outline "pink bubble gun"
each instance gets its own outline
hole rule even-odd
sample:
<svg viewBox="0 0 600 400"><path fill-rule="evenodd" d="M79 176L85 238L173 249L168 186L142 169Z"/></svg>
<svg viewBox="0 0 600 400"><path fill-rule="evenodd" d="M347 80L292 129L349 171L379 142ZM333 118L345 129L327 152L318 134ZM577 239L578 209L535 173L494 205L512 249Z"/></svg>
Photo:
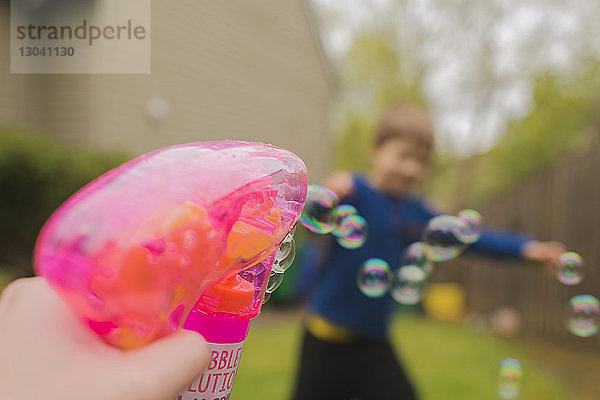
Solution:
<svg viewBox="0 0 600 400"><path fill-rule="evenodd" d="M207 370L190 384L177 396L176 400L198 400L229 399L233 384L237 371L243 346L249 330L250 321L258 315L265 296L265 291L273 261L273 254L261 262L219 283L203 293L201 297L186 320L184 327L202 333L206 340L211 351L211 360Z"/></svg>
<svg viewBox="0 0 600 400"><path fill-rule="evenodd" d="M264 299L264 290L274 258L282 242L296 224L306 199L307 181L306 167L300 158L288 151L260 143L225 141L179 145L157 150L132 160L96 179L65 202L52 216L43 228L36 246L35 264L38 274L45 277L82 319L107 342L122 348L135 348L176 331L185 323L186 328L200 331L216 349L203 383L196 382L196 399L212 390L227 399L235 371L215 382L216 371L208 387L206 380L211 371L236 367L250 319L258 315Z"/></svg>

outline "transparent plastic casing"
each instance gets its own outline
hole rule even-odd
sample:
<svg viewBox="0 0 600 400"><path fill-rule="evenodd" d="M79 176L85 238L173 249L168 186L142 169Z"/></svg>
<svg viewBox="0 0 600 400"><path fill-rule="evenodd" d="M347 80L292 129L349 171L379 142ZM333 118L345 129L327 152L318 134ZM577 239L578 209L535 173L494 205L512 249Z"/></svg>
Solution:
<svg viewBox="0 0 600 400"><path fill-rule="evenodd" d="M185 144L160 149L134 159L94 180L65 202L44 225L36 246L35 264L38 274L45 277L70 305L105 341L123 348L137 347L177 330L202 293L212 285L251 267L247 272L262 276L261 266L268 266L280 243L297 222L306 198L307 170L301 159L289 151L261 143L223 141ZM262 288L256 297L264 296Z"/></svg>

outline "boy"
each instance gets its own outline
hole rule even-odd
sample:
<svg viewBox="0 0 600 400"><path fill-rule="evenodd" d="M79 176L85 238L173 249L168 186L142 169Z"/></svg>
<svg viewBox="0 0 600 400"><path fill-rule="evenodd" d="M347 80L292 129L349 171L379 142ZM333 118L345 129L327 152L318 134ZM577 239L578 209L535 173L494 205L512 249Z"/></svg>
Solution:
<svg viewBox="0 0 600 400"><path fill-rule="evenodd" d="M417 399L416 392L394 353L387 336L392 303L389 295L379 298L370 298L361 293L356 284L357 273L364 261L372 257L383 258L394 271L399 267L401 256L407 246L420 239L427 222L435 215L422 200L408 195L408 191L414 183L423 178L434 142L433 127L428 115L421 107L404 105L393 107L382 115L377 128L371 160L371 171L365 176L353 175L348 172L335 172L324 185L337 194L342 203L354 205L368 223L369 235L364 245L357 249L345 249L330 240L321 255L320 270L317 282L311 289L294 400ZM470 248L491 255L522 258L542 262L556 262L564 247L558 242L540 242L524 235L483 229L480 240Z"/></svg>

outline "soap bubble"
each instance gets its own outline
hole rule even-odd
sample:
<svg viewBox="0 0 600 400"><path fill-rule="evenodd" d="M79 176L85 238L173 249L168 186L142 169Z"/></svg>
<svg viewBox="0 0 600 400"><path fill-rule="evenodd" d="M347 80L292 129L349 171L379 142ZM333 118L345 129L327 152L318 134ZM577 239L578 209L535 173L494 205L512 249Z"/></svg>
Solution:
<svg viewBox="0 0 600 400"><path fill-rule="evenodd" d="M281 243L276 255L276 260L280 260L285 258L289 256L289 254L295 252L295 243L294 236L290 233L288 233Z"/></svg>
<svg viewBox="0 0 600 400"><path fill-rule="evenodd" d="M274 261L272 269L273 272L282 273L286 271L291 265L295 257L296 249L294 237L290 234L288 234L281 244Z"/></svg>
<svg viewBox="0 0 600 400"><path fill-rule="evenodd" d="M566 285L574 285L580 283L582 279L582 272L583 260L576 252L565 252L560 255L558 264L556 268L556 278L562 283Z"/></svg>
<svg viewBox="0 0 600 400"><path fill-rule="evenodd" d="M569 316L567 320L567 326L570 332L579 337L589 337L596 334L598 331L598 323L600 316L600 303L596 297L589 295L579 295L572 298L569 303L570 308L569 312Z"/></svg>
<svg viewBox="0 0 600 400"><path fill-rule="evenodd" d="M391 284L392 275L388 263L382 259L376 258L371 258L366 261L359 270L359 273L357 279L358 286L362 293L369 297L375 298L383 296L388 291Z"/></svg>
<svg viewBox="0 0 600 400"><path fill-rule="evenodd" d="M345 232L344 236L338 237L336 239L339 245L348 249L355 249L361 247L367 239L367 222L362 216L356 215L350 215L345 217L338 226L338 227Z"/></svg>
<svg viewBox="0 0 600 400"><path fill-rule="evenodd" d="M466 244L475 243L480 237L480 227L482 219L481 215L478 211L471 209L466 209L458 212L458 218L462 220L465 224L465 228L460 239L464 243L468 243Z"/></svg>
<svg viewBox="0 0 600 400"><path fill-rule="evenodd" d="M500 365L498 387L497 394L503 399L514 399L519 397L521 389L521 382L523 375L521 364L517 359L509 358L502 361Z"/></svg>
<svg viewBox="0 0 600 400"><path fill-rule="evenodd" d="M425 250L425 246L423 242L414 242L405 250L401 259L401 265L404 266L411 265L416 266L423 269L427 276L433 271L433 264L427 257Z"/></svg>
<svg viewBox="0 0 600 400"><path fill-rule="evenodd" d="M465 209L461 211L460 211L457 216L464 221L474 226L481 225L482 218L481 214L477 211L472 209Z"/></svg>
<svg viewBox="0 0 600 400"><path fill-rule="evenodd" d="M429 260L438 262L442 261L446 261L456 257L467 247L464 240L465 234L468 229L464 221L456 217L448 215L443 215L432 218L429 222L423 234L423 241L425 244L425 251Z"/></svg>
<svg viewBox="0 0 600 400"><path fill-rule="evenodd" d="M267 293L271 293L275 291L281 284L283 282L284 274L284 273L272 271L270 275L266 290L264 291Z"/></svg>
<svg viewBox="0 0 600 400"><path fill-rule="evenodd" d="M426 272L421 268L415 265L406 265L397 270L394 276L394 281L390 293L393 299L399 303L404 304L416 304L420 301L426 277Z"/></svg>
<svg viewBox="0 0 600 400"><path fill-rule="evenodd" d="M263 302L264 305L270 298L271 296L271 293L265 292Z"/></svg>
<svg viewBox="0 0 600 400"><path fill-rule="evenodd" d="M348 232L347 230L348 226L340 226L344 218L351 215L357 215L358 213L357 209L353 206L348 204L343 204L336 207L332 212L335 220L335 226L331 233L337 237L341 237L345 236Z"/></svg>
<svg viewBox="0 0 600 400"><path fill-rule="evenodd" d="M335 219L333 211L337 204L338 200L336 195L326 188L316 185L309 185L305 206L299 221L308 229L315 233L322 234L326 234L332 231L335 226Z"/></svg>

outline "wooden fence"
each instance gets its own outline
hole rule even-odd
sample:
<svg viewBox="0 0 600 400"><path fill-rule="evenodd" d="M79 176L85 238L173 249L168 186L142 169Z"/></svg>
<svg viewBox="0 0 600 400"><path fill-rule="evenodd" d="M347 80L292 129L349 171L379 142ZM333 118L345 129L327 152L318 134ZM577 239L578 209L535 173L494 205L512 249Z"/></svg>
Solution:
<svg viewBox="0 0 600 400"><path fill-rule="evenodd" d="M570 250L578 252L584 259L584 279L579 285L567 286L560 283L547 271L534 264L469 256L460 258L450 263L438 265L434 280L460 282L466 289L468 310L475 312L486 313L503 306L512 306L521 314L523 333L571 347L584 348L600 352L600 335L585 339L579 338L569 333L565 326L568 302L572 296L579 294L591 294L600 299L600 148L596 148L583 154L566 159L527 179L509 192L499 197L480 209L486 225L494 226L529 233L542 240L559 240Z"/></svg>

